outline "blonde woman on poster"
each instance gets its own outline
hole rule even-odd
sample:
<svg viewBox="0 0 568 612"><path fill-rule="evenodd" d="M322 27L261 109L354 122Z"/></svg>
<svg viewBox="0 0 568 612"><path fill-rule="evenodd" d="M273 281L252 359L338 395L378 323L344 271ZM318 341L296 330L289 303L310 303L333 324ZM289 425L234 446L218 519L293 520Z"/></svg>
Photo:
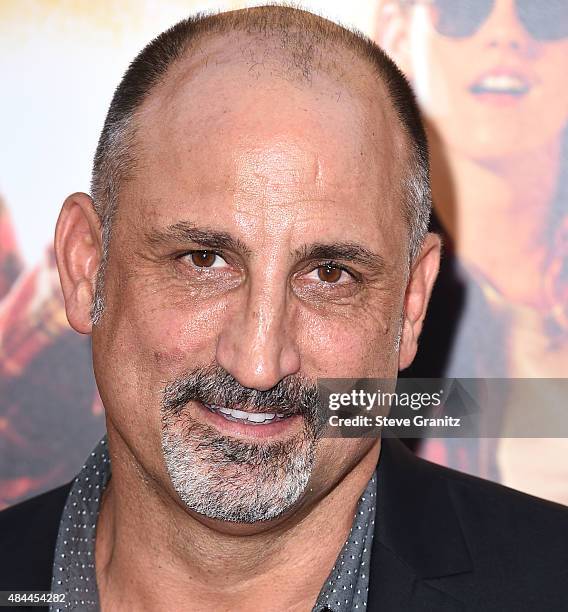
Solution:
<svg viewBox="0 0 568 612"><path fill-rule="evenodd" d="M568 84L565 77L568 52L568 1L562 0L539 2L532 0L445 0L391 1L379 2L376 24L376 39L391 54L411 80L426 118L432 149L433 192L437 215L446 235L447 253L456 255L455 271L464 288L463 302L443 374L458 377L564 378L568 376L568 188L567 162ZM510 486L568 504L568 480L565 467L568 440L523 438L514 433L514 424L503 420L504 436L497 445L481 441L470 471L498 478ZM547 399L535 396L535 407Z"/></svg>

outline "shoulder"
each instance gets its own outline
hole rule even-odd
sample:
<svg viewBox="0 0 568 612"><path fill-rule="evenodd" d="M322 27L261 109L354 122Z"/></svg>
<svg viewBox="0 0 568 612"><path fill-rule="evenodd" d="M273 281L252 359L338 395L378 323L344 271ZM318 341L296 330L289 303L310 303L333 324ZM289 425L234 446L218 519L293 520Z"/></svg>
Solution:
<svg viewBox="0 0 568 612"><path fill-rule="evenodd" d="M495 483L440 466L416 457L397 440L384 439L382 445L378 471L377 509L379 518L375 531L378 540L394 559L403 563L409 574L457 601L468 602L472 609L492 610L517 609L568 609L568 592L564 586L568 573L568 508L517 491ZM380 571L375 573L375 579L381 584Z"/></svg>
<svg viewBox="0 0 568 612"><path fill-rule="evenodd" d="M425 470L431 472L432 476L446 482L457 512L462 519L462 528L476 531L483 527L485 533L496 531L504 538L508 533L517 536L522 531L524 545L531 545L531 540L541 540L543 536L553 537L556 542L563 539L568 544L568 507L533 496L494 482L473 476L419 459Z"/></svg>
<svg viewBox="0 0 568 612"><path fill-rule="evenodd" d="M475 569L477 585L500 584L501 596L515 598L527 602L536 597L545 609L555 609L561 600L563 606L568 603L568 596L565 590L565 581L568 576L568 507L547 501L492 482L419 460L424 462L423 469L445 483Z"/></svg>
<svg viewBox="0 0 568 612"><path fill-rule="evenodd" d="M23 590L50 590L53 560L59 525L64 506L72 483L67 484L0 512L0 565L0 590L18 589Z"/></svg>

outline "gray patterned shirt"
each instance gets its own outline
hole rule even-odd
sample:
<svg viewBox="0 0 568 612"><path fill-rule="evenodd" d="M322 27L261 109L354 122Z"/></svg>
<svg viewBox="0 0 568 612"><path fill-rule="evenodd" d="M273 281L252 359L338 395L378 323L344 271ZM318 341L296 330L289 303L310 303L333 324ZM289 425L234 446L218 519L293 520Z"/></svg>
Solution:
<svg viewBox="0 0 568 612"><path fill-rule="evenodd" d="M99 608L95 568L95 530L102 494L111 474L106 435L92 452L74 481L65 504L57 538L53 570L52 589L54 593L67 595L65 605L51 604L50 611L79 610L83 612L98 612ZM368 573L374 528L376 501L376 471L369 482L359 502L349 536L338 557L334 567L323 586L312 612L358 612L366 610L369 581Z"/></svg>

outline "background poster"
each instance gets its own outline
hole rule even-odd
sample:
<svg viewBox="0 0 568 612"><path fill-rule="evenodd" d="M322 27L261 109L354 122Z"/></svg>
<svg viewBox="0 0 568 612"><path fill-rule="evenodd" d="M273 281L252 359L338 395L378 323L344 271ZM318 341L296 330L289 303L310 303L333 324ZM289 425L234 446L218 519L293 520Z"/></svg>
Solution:
<svg viewBox="0 0 568 612"><path fill-rule="evenodd" d="M355 26L379 42L403 69L414 87L427 122L432 151L432 172L436 215L432 225L445 236L445 257L417 360L406 375L436 377L566 378L568 371L568 224L566 128L568 120L568 86L565 76L568 53L568 0L408 0L306 1L299 4L346 25ZM57 215L64 198L73 191L89 191L92 157L112 93L128 64L147 41L180 19L199 10L239 8L247 2L156 0L89 1L85 0L6 0L0 4L0 71L2 76L0 174L0 507L7 506L71 479L104 430L103 411L92 376L88 338L71 331L66 320L51 245ZM505 437L512 425L504 417L502 439L431 441L416 450L425 457L568 504L567 440Z"/></svg>
<svg viewBox="0 0 568 612"><path fill-rule="evenodd" d="M432 155L432 176L436 223L445 237L446 253L422 343L425 349L407 374L497 378L565 378L568 374L568 188L567 160L568 85L564 76L568 55L568 2L564 0L444 0L410 2L385 0L378 3L373 36L399 64L413 85L426 120ZM427 457L550 499L568 504L568 482L565 458L568 448L567 438L514 438L515 422L505 409L501 439L425 444L419 451ZM548 398L534 397L534 411ZM514 396L503 400L514 406Z"/></svg>

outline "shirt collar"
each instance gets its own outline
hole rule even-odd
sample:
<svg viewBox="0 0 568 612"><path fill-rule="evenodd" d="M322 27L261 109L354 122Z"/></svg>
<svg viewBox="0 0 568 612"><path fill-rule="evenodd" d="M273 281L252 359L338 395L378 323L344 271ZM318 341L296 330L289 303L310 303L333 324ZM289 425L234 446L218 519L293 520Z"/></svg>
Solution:
<svg viewBox="0 0 568 612"><path fill-rule="evenodd" d="M97 612L99 608L95 564L95 542L96 526L102 494L111 476L111 467L106 434L92 452L74 481L66 501L60 524L56 545L52 581L52 592L65 596L65 604L52 604L49 612L58 612L70 609L80 609L85 612ZM359 501L349 535L317 599L313 612L323 612L328 609L334 612L362 612L366 610L369 581L369 568L374 528L376 504L376 473L374 473Z"/></svg>
<svg viewBox="0 0 568 612"><path fill-rule="evenodd" d="M369 481L365 490L359 501L350 532L333 568L318 597L313 612L323 612L328 609L334 612L361 612L366 610L369 584L369 573L376 509L376 471Z"/></svg>
<svg viewBox="0 0 568 612"><path fill-rule="evenodd" d="M102 494L110 478L111 470L106 434L91 453L72 485L63 511L56 543L52 582L52 592L65 596L65 605L51 603L50 612L79 609L85 612L97 612L99 608L95 566L95 539L96 525Z"/></svg>

